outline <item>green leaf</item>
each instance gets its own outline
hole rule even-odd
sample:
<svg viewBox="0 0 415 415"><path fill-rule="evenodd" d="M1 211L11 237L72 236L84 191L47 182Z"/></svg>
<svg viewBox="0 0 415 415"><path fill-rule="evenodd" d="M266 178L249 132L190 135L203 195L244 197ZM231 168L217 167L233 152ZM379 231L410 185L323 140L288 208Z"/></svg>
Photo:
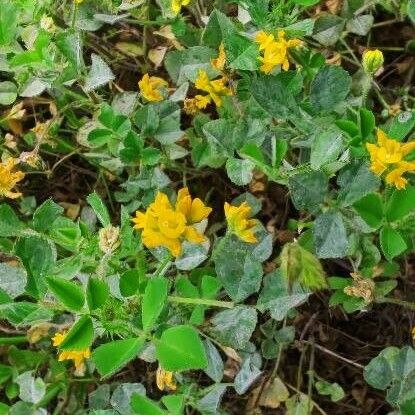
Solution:
<svg viewBox="0 0 415 415"><path fill-rule="evenodd" d="M225 39L231 35L236 33L236 29L234 25L229 18L218 10L214 9L210 15L204 31L202 37L202 41L205 45L209 46L214 49L218 49L221 42Z"/></svg>
<svg viewBox="0 0 415 415"><path fill-rule="evenodd" d="M280 255L281 270L283 275L287 280L290 286L295 282L299 283L306 289L316 290L326 288L327 284L324 271L320 262L313 254L305 249L298 242L286 243Z"/></svg>
<svg viewBox="0 0 415 415"><path fill-rule="evenodd" d="M25 292L25 288L27 281L27 275L26 271L22 268L18 266L12 266L6 263L0 263L0 289L5 292L13 299L21 295Z"/></svg>
<svg viewBox="0 0 415 415"><path fill-rule="evenodd" d="M85 81L84 91L89 92L97 88L106 84L111 80L115 79L115 76L107 64L100 56L96 54L92 54L91 57L92 62L91 67Z"/></svg>
<svg viewBox="0 0 415 415"><path fill-rule="evenodd" d="M386 258L390 261L395 257L401 254L407 249L407 245L404 239L400 233L396 230L388 226L384 226L380 232L380 243L382 251Z"/></svg>
<svg viewBox="0 0 415 415"><path fill-rule="evenodd" d="M235 377L234 382L234 388L238 395L243 395L249 388L259 377L262 373L259 369L254 362L254 358L251 356L246 358L241 367L241 368Z"/></svg>
<svg viewBox="0 0 415 415"><path fill-rule="evenodd" d="M338 66L334 65L326 65L320 69L316 76L311 83L310 92L310 99L313 109L317 112L332 112L336 106L344 101L349 92L351 84L351 77L345 70Z"/></svg>
<svg viewBox="0 0 415 415"><path fill-rule="evenodd" d="M142 302L142 322L144 331L150 331L153 327L158 318L162 311L166 302L168 293L169 283L167 279L163 277L157 277L149 280L146 287Z"/></svg>
<svg viewBox="0 0 415 415"><path fill-rule="evenodd" d="M36 231L41 232L45 232L50 229L51 225L59 216L63 214L64 210L61 206L55 203L52 199L48 199L41 205L37 208L33 215L33 227Z"/></svg>
<svg viewBox="0 0 415 415"><path fill-rule="evenodd" d="M7 204L0 204L0 237L7 237L18 236L25 228L25 226L18 218L11 207Z"/></svg>
<svg viewBox="0 0 415 415"><path fill-rule="evenodd" d="M312 6L320 2L318 1L320 0L293 0L293 3L301 6L305 6L307 7Z"/></svg>
<svg viewBox="0 0 415 415"><path fill-rule="evenodd" d="M66 307L71 310L78 311L83 307L85 300L83 291L79 285L73 282L57 277L47 277L47 283L50 289L60 302Z"/></svg>
<svg viewBox="0 0 415 415"><path fill-rule="evenodd" d="M89 310L94 310L101 307L105 303L109 296L109 288L108 284L104 281L97 278L91 276L88 281L86 293L87 301Z"/></svg>
<svg viewBox="0 0 415 415"><path fill-rule="evenodd" d="M407 11L408 17L413 21L411 22L415 23L415 0L409 0L407 4Z"/></svg>
<svg viewBox="0 0 415 415"><path fill-rule="evenodd" d="M356 202L369 193L376 192L380 186L380 179L375 174L371 172L367 163L362 161L356 160L342 169L337 178L337 182L340 187L340 190L338 196L338 200L343 207L349 206Z"/></svg>
<svg viewBox="0 0 415 415"><path fill-rule="evenodd" d="M300 393L292 396L285 402L287 410L286 415L308 415L312 413L314 405L313 401L305 394Z"/></svg>
<svg viewBox="0 0 415 415"><path fill-rule="evenodd" d="M400 349L396 347L388 347L381 351L379 355L370 361L364 370L364 378L368 384L377 389L383 390L387 390L387 394L386 399L391 405L396 406L403 404L413 399L413 387L415 380L415 350L411 347L407 346Z"/></svg>
<svg viewBox="0 0 415 415"><path fill-rule="evenodd" d="M335 44L338 40L342 34L345 22L345 19L335 15L325 14L317 18L315 22L313 34L313 38L325 46L330 46Z"/></svg>
<svg viewBox="0 0 415 415"><path fill-rule="evenodd" d="M224 374L224 364L221 356L214 344L209 340L207 339L203 341L208 362L208 365L204 371L214 382L218 383L222 381Z"/></svg>
<svg viewBox="0 0 415 415"><path fill-rule="evenodd" d="M184 406L184 395L166 395L161 398L161 400L168 410L170 415L181 415L183 414Z"/></svg>
<svg viewBox="0 0 415 415"><path fill-rule="evenodd" d="M99 346L92 352L92 358L96 366L98 371L102 377L109 377L126 365L128 362L137 357L145 342L144 338L131 338L127 339L112 341Z"/></svg>
<svg viewBox="0 0 415 415"><path fill-rule="evenodd" d="M83 315L72 327L65 337L64 341L61 343L60 348L63 350L79 351L84 350L90 347L93 341L94 332L91 317L88 315Z"/></svg>
<svg viewBox="0 0 415 415"><path fill-rule="evenodd" d="M0 82L0 105L10 105L16 100L17 96L17 89L16 85L12 82L8 81L3 81L5 82Z"/></svg>
<svg viewBox="0 0 415 415"><path fill-rule="evenodd" d="M288 182L288 186L294 206L299 210L307 210L313 213L317 212L320 208L320 206L325 200L328 194L328 178L322 171L308 171L298 173L289 177Z"/></svg>
<svg viewBox="0 0 415 415"><path fill-rule="evenodd" d="M245 306L236 306L235 308L217 313L212 320L212 331L217 339L222 343L235 349L244 349L252 335L257 323L257 313L254 308Z"/></svg>
<svg viewBox="0 0 415 415"><path fill-rule="evenodd" d="M320 258L342 258L347 255L348 243L347 235L344 223L341 214L335 211L329 211L318 215L314 222L313 233L313 237L316 254Z"/></svg>
<svg viewBox="0 0 415 415"><path fill-rule="evenodd" d="M306 301L311 293L304 290L298 283L294 282L290 290L288 280L283 276L281 270L277 270L264 277L264 286L259 296L257 304L258 310L262 312L269 311L272 318L278 321L282 321L291 310Z"/></svg>
<svg viewBox="0 0 415 415"><path fill-rule="evenodd" d="M389 198L386 205L386 217L389 222L392 222L400 220L404 218L409 214L415 212L415 187L408 185L405 189L399 190L394 190L392 194Z"/></svg>
<svg viewBox="0 0 415 415"><path fill-rule="evenodd" d="M259 105L272 116L277 118L290 119L299 113L299 107L294 96L288 88L283 80L282 76L262 75L252 81L250 90L252 95Z"/></svg>
<svg viewBox="0 0 415 415"><path fill-rule="evenodd" d="M14 39L17 33L17 26L19 21L18 16L18 5L14 1L8 0L3 0L0 10L0 46L5 46L11 43Z"/></svg>
<svg viewBox="0 0 415 415"><path fill-rule="evenodd" d="M136 294L139 288L140 284L140 274L139 270L135 269L131 269L126 271L121 275L119 283L119 288L121 293L124 297L128 297Z"/></svg>
<svg viewBox="0 0 415 415"><path fill-rule="evenodd" d="M158 404L157 404L152 400L142 395L136 394L131 397L131 407L135 414L144 415L167 415L167 412L161 409Z"/></svg>
<svg viewBox="0 0 415 415"><path fill-rule="evenodd" d="M168 371L178 372L186 370L194 370L206 368L208 363L203 345L196 330L193 327L185 325L180 325L166 329L163 333L160 339L156 344L156 355L162 368Z"/></svg>
<svg viewBox="0 0 415 415"><path fill-rule="evenodd" d="M261 262L252 253L254 246L250 244L241 241L235 236L231 235L227 235L219 241L213 252L213 259L215 263L215 268L218 277L228 295L235 301L241 301L259 290L263 271ZM232 255L228 255L231 251Z"/></svg>
<svg viewBox="0 0 415 415"><path fill-rule="evenodd" d="M311 148L310 163L312 170L318 170L327 163L331 162L336 160L340 153L343 147L343 138L341 132L337 129L328 129L330 130L319 132L316 134Z"/></svg>
<svg viewBox="0 0 415 415"><path fill-rule="evenodd" d="M404 111L399 114L393 118L391 123L388 129L388 135L394 139L401 141L411 132L415 125L415 114L408 111Z"/></svg>
<svg viewBox="0 0 415 415"><path fill-rule="evenodd" d="M228 176L235 185L242 186L248 184L252 179L253 175L254 163L249 160L245 160L233 158L229 158L226 163L226 168Z"/></svg>
<svg viewBox="0 0 415 415"><path fill-rule="evenodd" d="M359 113L360 117L360 132L363 139L366 140L372 133L375 127L376 123L375 117L372 111L369 110L365 108L361 108Z"/></svg>
<svg viewBox="0 0 415 415"><path fill-rule="evenodd" d="M55 264L57 255L55 246L51 241L36 235L27 235L18 239L15 246L15 254L20 257L24 266L28 274L28 283L26 289L27 293L37 298L45 294L47 288L45 278L50 272Z"/></svg>
<svg viewBox="0 0 415 415"><path fill-rule="evenodd" d="M255 71L258 67L258 46L241 34L234 33L224 38L224 43L226 58L230 68L234 70L244 70Z"/></svg>
<svg viewBox="0 0 415 415"><path fill-rule="evenodd" d="M35 303L27 302L15 302L0 305L0 315L11 323L15 326L22 326L33 325L40 322L45 321L49 321L53 316L53 312Z"/></svg>
<svg viewBox="0 0 415 415"><path fill-rule="evenodd" d="M330 383L322 380L318 380L315 384L316 389L320 395L329 395L332 402L337 402L344 398L345 394L343 388L337 383Z"/></svg>
<svg viewBox="0 0 415 415"><path fill-rule="evenodd" d="M359 200L352 205L358 213L369 226L376 229L380 226L383 220L383 204L382 199L379 193L370 193Z"/></svg>
<svg viewBox="0 0 415 415"><path fill-rule="evenodd" d="M105 227L111 224L111 222L109 214L107 209L104 203L98 194L94 192L89 195L88 194L87 200L90 205L94 211L97 217L101 224Z"/></svg>
<svg viewBox="0 0 415 415"><path fill-rule="evenodd" d="M373 15L369 14L363 14L353 17L354 18L348 20L346 26L346 28L349 32L354 33L361 36L366 36L370 30L373 24L374 20L374 19Z"/></svg>

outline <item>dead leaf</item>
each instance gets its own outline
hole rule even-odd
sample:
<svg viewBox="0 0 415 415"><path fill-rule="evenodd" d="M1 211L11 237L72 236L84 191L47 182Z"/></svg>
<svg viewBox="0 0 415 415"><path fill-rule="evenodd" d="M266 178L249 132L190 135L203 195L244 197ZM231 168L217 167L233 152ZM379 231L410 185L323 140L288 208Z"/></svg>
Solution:
<svg viewBox="0 0 415 415"><path fill-rule="evenodd" d="M157 47L149 50L148 55L149 60L155 65L155 68L159 68L161 65L163 61L168 48L164 46L159 46Z"/></svg>
<svg viewBox="0 0 415 415"><path fill-rule="evenodd" d="M242 359L238 354L235 349L225 346L220 346L224 353L230 358L238 362L238 363L242 363Z"/></svg>
<svg viewBox="0 0 415 415"><path fill-rule="evenodd" d="M143 50L141 46L136 43L130 42L116 42L115 47L120 51L126 55L134 57L141 56L143 55Z"/></svg>
<svg viewBox="0 0 415 415"><path fill-rule="evenodd" d="M272 382L268 383L265 387L260 397L259 404L264 407L275 409L279 407L281 403L286 401L290 395L288 390L283 381L279 377L275 377Z"/></svg>
<svg viewBox="0 0 415 415"><path fill-rule="evenodd" d="M170 25L168 25L161 28L157 31L155 31L152 33L160 36L168 40L171 45L177 49L180 50L184 49L184 48L177 40L175 35L174 34Z"/></svg>
<svg viewBox="0 0 415 415"><path fill-rule="evenodd" d="M65 215L69 218L73 220L75 220L78 218L80 211L80 203L76 204L65 202L60 202L59 205L63 207L65 210Z"/></svg>
<svg viewBox="0 0 415 415"><path fill-rule="evenodd" d="M326 6L329 12L333 14L337 14L340 10L342 6L342 0L326 0Z"/></svg>

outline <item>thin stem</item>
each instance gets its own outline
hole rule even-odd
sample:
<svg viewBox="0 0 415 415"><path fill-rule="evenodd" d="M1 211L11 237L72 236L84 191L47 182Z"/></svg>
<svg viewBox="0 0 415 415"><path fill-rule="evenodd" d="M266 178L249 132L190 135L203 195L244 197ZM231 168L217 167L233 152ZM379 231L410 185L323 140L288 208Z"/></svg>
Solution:
<svg viewBox="0 0 415 415"><path fill-rule="evenodd" d="M184 304L188 304L203 305L216 307L232 309L235 305L234 302L230 301L223 301L207 299L199 298L190 298L175 296L169 296L168 299L171 302Z"/></svg>
<svg viewBox="0 0 415 415"><path fill-rule="evenodd" d="M376 303L388 303L402 306L403 307L408 308L412 310L415 310L415 303L409 302L404 300L400 300L395 298L390 298L382 297L384 298L380 298L376 299Z"/></svg>
<svg viewBox="0 0 415 415"><path fill-rule="evenodd" d="M26 336L13 336L9 337L0 337L0 345L10 345L26 343L28 342L28 340Z"/></svg>
<svg viewBox="0 0 415 415"><path fill-rule="evenodd" d="M158 276L163 276L169 267L171 263L171 256L169 253L162 261L159 265L152 277L153 278L160 277Z"/></svg>

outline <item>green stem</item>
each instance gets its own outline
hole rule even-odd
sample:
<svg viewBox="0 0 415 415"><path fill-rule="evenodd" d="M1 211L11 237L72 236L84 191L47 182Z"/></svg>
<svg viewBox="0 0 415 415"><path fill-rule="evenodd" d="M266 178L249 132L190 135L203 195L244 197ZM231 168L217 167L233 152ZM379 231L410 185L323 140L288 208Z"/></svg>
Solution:
<svg viewBox="0 0 415 415"><path fill-rule="evenodd" d="M405 300L401 300L394 298L390 298L382 297L384 298L380 298L376 299L376 303L381 303L379 304L386 303L393 304L397 305L414 310L415 310L415 303L406 301Z"/></svg>
<svg viewBox="0 0 415 415"><path fill-rule="evenodd" d="M28 341L26 336L13 336L11 337L0 337L0 345L10 345L27 343Z"/></svg>
<svg viewBox="0 0 415 415"><path fill-rule="evenodd" d="M59 383L59 384L54 385L49 389L41 400L35 406L35 408L39 408L43 407L48 404L51 400L55 398L58 394L64 387L63 384Z"/></svg>
<svg viewBox="0 0 415 415"><path fill-rule="evenodd" d="M168 300L171 302L184 304L188 304L203 305L224 308L230 308L228 309L234 308L235 304L231 301L223 301L207 299L199 298L190 298L175 296L168 296Z"/></svg>
<svg viewBox="0 0 415 415"><path fill-rule="evenodd" d="M171 255L169 253L162 261L159 265L152 277L153 278L155 278L164 275L168 268L169 268L171 259Z"/></svg>

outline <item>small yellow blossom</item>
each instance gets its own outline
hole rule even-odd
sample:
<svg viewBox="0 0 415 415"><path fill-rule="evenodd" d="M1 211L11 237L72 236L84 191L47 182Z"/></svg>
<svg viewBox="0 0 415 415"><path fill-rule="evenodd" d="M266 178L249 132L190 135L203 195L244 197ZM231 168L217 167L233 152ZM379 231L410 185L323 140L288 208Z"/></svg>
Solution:
<svg viewBox="0 0 415 415"><path fill-rule="evenodd" d="M238 237L245 242L250 243L256 243L257 239L255 235L255 228L257 224L257 219L248 219L251 213L251 209L247 202L243 202L240 206L233 206L226 202L225 203L224 207L226 219L228 224L228 229L232 232Z"/></svg>
<svg viewBox="0 0 415 415"><path fill-rule="evenodd" d="M56 26L52 17L45 15L41 17L40 23L40 27L46 31L50 33L54 33L56 30Z"/></svg>
<svg viewBox="0 0 415 415"><path fill-rule="evenodd" d="M167 389L172 391L176 390L177 387L173 377L173 372L165 371L160 367L158 367L156 375L156 383L159 390L163 391Z"/></svg>
<svg viewBox="0 0 415 415"><path fill-rule="evenodd" d="M0 197L5 197L15 199L23 195L19 192L13 192L12 190L18 182L20 182L25 176L24 172L18 171L12 172L12 171L16 164L16 159L10 158L4 163L0 163Z"/></svg>
<svg viewBox="0 0 415 415"><path fill-rule="evenodd" d="M279 31L277 41L272 34L267 34L264 32L259 32L254 40L259 44L259 50L264 52L258 59L262 62L261 71L267 74L271 73L276 66L280 65L284 71L289 70L288 51L290 48L294 48L301 45L301 41L297 39L286 40L284 31Z"/></svg>
<svg viewBox="0 0 415 415"><path fill-rule="evenodd" d="M148 101L155 102L162 101L164 98L160 89L167 88L168 84L166 81L161 78L153 76L150 77L147 72L138 83L141 95Z"/></svg>
<svg viewBox="0 0 415 415"><path fill-rule="evenodd" d="M377 144L367 143L366 147L370 155L371 165L371 169L376 175L380 176L388 170L386 177L386 183L394 186L399 189L405 188L407 181L402 175L407 172L415 171L415 163L408 162L404 160L404 157L415 150L415 141L403 144L395 140L388 137L382 130L378 129L377 132Z"/></svg>
<svg viewBox="0 0 415 415"><path fill-rule="evenodd" d="M180 13L182 7L185 6L189 5L190 1L191 0L172 0L171 4L171 8L174 14L176 15Z"/></svg>
<svg viewBox="0 0 415 415"><path fill-rule="evenodd" d="M74 3L77 4L82 4L84 0L74 0Z"/></svg>
<svg viewBox="0 0 415 415"><path fill-rule="evenodd" d="M365 71L369 73L370 74L375 74L382 66L384 62L384 59L383 54L380 50L376 49L374 50L367 50L363 53L362 58L362 65Z"/></svg>
<svg viewBox="0 0 415 415"><path fill-rule="evenodd" d="M206 219L211 212L211 208L205 206L203 202L197 198L192 200L187 188L184 188L179 191L176 205L173 207L166 194L159 192L154 201L145 212L136 211L136 217L131 220L134 222L134 228L142 231L141 237L144 245L148 248L155 248L161 246L166 247L174 257L180 256L182 247L181 246L182 241L186 240L193 243L200 243L204 242L205 238L194 226Z"/></svg>
<svg viewBox="0 0 415 415"><path fill-rule="evenodd" d="M230 88L226 85L227 79L224 77L211 81L207 74L205 70L199 70L198 77L195 82L195 87L198 89L208 93L208 96L196 95L196 104L200 109L205 108L212 100L218 108L222 105L222 96L231 96L232 92Z"/></svg>
<svg viewBox="0 0 415 415"><path fill-rule="evenodd" d="M83 375L85 371L85 360L91 358L91 353L89 348L83 350L77 351L60 351L58 361L72 360L76 369L75 373L78 375ZM62 332L60 333L56 333L52 339L53 343L53 346L57 347L61 345L65 338L68 332Z"/></svg>
<svg viewBox="0 0 415 415"><path fill-rule="evenodd" d="M219 47L219 53L217 58L211 60L211 64L213 67L219 71L223 71L226 61L226 57L225 50L223 42L222 42Z"/></svg>

